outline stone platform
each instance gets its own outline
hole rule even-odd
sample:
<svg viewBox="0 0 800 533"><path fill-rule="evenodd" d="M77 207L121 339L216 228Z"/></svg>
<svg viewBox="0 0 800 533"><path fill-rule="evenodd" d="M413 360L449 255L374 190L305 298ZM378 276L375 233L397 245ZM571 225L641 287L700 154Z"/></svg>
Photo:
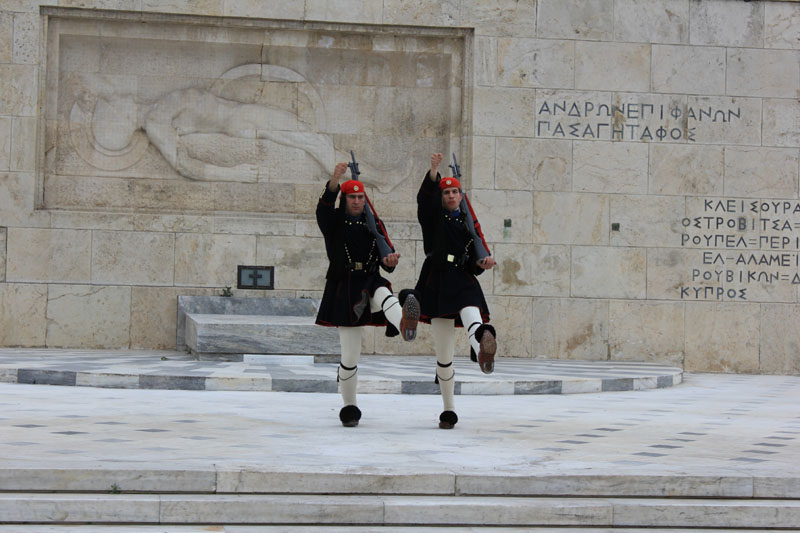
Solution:
<svg viewBox="0 0 800 533"><path fill-rule="evenodd" d="M248 354L240 361L200 361L181 351L135 351L24 349L0 348L0 382L139 389L230 390L336 393L338 356L315 357L294 355L280 356ZM681 383L682 369L675 367L635 362L597 362L498 358L494 374L482 374L477 365L464 357L457 357L454 362L457 382L455 392L459 395L507 395L562 394L640 390L670 387ZM385 356L363 355L359 364L359 392L366 394L439 394L439 387L434 382L435 359L431 356Z"/></svg>

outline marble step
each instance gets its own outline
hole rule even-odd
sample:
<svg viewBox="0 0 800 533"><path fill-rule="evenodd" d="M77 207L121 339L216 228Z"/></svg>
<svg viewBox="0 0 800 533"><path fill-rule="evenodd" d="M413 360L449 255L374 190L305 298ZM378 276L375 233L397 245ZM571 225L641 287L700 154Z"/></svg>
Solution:
<svg viewBox="0 0 800 533"><path fill-rule="evenodd" d="M578 528L554 526L542 527L510 527L474 526L467 528L459 526L443 526L437 527L425 526L337 526L333 525L317 526L289 526L285 524L277 526L236 526L218 525L211 528L204 526L193 526L169 525L147 526L111 525L94 526L82 524L76 525L18 525L0 526L0 533L206 533L213 531L220 533L370 533L377 531L384 533L461 533L472 531L484 533L515 533L519 532L534 533L629 533L676 533L675 529L652 528L604 527L582 527ZM757 533L768 530L758 529L697 528L680 528L680 533ZM781 529L781 531L800 531L800 529Z"/></svg>
<svg viewBox="0 0 800 533"><path fill-rule="evenodd" d="M106 493L117 490L127 493L262 494L328 494L339 495L362 494L387 495L498 496L631 497L753 499L785 499L800 500L800 477L783 477L655 475L603 475L561 474L517 475L420 472L359 472L352 469L315 472L296 470L269 470L235 469L189 470L66 468L31 468L0 468L0 492L87 492Z"/></svg>
<svg viewBox="0 0 800 533"><path fill-rule="evenodd" d="M2 493L0 499L0 521L7 523L209 524L265 524L411 525L612 527L735 528L792 528L800 524L800 500L688 499L658 498L601 498L523 497L330 495L292 494L263 495L251 494L74 494Z"/></svg>
<svg viewBox="0 0 800 533"><path fill-rule="evenodd" d="M339 353L339 337L336 328L319 327L314 324L314 316L245 315L185 313L185 342L192 354L201 359L242 360L242 354L335 355Z"/></svg>

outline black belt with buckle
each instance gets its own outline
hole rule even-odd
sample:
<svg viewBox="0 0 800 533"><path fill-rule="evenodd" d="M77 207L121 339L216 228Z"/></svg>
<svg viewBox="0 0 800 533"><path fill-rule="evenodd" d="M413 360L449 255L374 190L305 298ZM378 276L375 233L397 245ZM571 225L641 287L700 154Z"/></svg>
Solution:
<svg viewBox="0 0 800 533"><path fill-rule="evenodd" d="M468 255L464 254L460 256L456 256L452 254L447 254L445 257L445 261L450 264L454 266L459 268L463 268L466 264L468 260Z"/></svg>
<svg viewBox="0 0 800 533"><path fill-rule="evenodd" d="M368 263L360 262L352 262L345 265L347 269L353 272L363 272L372 273L376 271L378 266L377 262Z"/></svg>

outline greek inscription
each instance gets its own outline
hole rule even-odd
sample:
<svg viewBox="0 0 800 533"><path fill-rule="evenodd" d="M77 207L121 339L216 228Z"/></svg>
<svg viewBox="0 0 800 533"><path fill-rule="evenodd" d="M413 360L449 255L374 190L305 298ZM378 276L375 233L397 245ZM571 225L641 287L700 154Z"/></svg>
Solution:
<svg viewBox="0 0 800 533"><path fill-rule="evenodd" d="M748 299L753 287L768 291L786 284L786 286L800 285L800 200L764 200L707 198L702 200L702 212L681 218L680 247L698 249L698 265L691 267L685 276L685 283L677 287L679 299L702 300L743 301ZM714 109L691 110L713 121ZM725 120L731 119L727 114Z"/></svg>
<svg viewBox="0 0 800 533"><path fill-rule="evenodd" d="M560 100L545 100L540 104L537 115L537 136L550 137L621 141L665 142L696 142L696 129L690 121L728 124L741 119L741 107L716 108L712 106L700 107L634 102L610 105L589 100L569 102L565 99ZM667 122L671 120L680 121L680 127ZM610 127L609 117L615 126Z"/></svg>

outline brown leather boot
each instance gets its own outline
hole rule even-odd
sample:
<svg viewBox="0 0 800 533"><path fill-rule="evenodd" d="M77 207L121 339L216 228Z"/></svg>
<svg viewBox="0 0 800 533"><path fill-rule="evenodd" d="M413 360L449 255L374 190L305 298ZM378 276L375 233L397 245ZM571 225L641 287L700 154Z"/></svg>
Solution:
<svg viewBox="0 0 800 533"><path fill-rule="evenodd" d="M402 307L402 316L400 324L400 331L404 340L411 341L415 339L417 326L420 315L420 303L414 291L406 289L401 292L399 297Z"/></svg>
<svg viewBox="0 0 800 533"><path fill-rule="evenodd" d="M482 372L486 374L491 374L494 369L494 358L497 348L495 328L487 324L483 324L475 331L475 336L479 343L480 348L477 359Z"/></svg>

